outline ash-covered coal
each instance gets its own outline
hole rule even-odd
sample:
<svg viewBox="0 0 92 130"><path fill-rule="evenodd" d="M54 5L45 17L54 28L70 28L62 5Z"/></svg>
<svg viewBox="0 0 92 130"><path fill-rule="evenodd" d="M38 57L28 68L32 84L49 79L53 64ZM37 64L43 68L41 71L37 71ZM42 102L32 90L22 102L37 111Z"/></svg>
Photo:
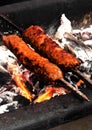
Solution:
<svg viewBox="0 0 92 130"><path fill-rule="evenodd" d="M18 108L18 101L14 101L14 97L16 97L18 93L16 93L16 91L17 90L18 91L16 87L16 90L15 91L15 86L11 87L13 88L9 87L9 85L2 85L0 88L0 114L7 112L9 112L11 109L12 107L12 111L13 110Z"/></svg>
<svg viewBox="0 0 92 130"><path fill-rule="evenodd" d="M11 53L1 42L0 51L0 114L11 111L17 109L22 106L28 104L29 104L29 100L28 100L24 97L22 95L23 92L22 91L16 84L16 82L13 77L13 73L16 69L16 73L17 71L19 75L20 74L20 78L22 78L23 74L22 76L23 71L25 71L23 67L19 64L18 65L17 58L12 54L14 53ZM29 78L26 73L26 75L23 77L24 79L24 80Z"/></svg>
<svg viewBox="0 0 92 130"><path fill-rule="evenodd" d="M11 75L7 72L0 72L0 85L3 85L11 80Z"/></svg>

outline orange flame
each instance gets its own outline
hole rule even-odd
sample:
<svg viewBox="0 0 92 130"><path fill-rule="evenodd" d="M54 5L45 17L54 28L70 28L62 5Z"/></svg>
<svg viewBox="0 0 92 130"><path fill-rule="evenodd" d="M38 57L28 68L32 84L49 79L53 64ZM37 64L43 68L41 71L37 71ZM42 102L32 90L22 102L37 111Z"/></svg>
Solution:
<svg viewBox="0 0 92 130"><path fill-rule="evenodd" d="M21 79L20 75L19 75L16 73L14 73L13 76L14 81L15 81L17 86L22 90L22 95L29 100L30 100L31 103L32 101L33 95L32 95L30 91L29 93L29 91L26 87L24 83Z"/></svg>
<svg viewBox="0 0 92 130"><path fill-rule="evenodd" d="M63 95L69 92L67 91L69 90L64 89L66 88L60 87L61 88L53 87L46 87L45 91L46 92L42 94L38 96L38 97L34 102L34 103L38 103L42 102L46 100L48 100L55 96L56 95Z"/></svg>
<svg viewBox="0 0 92 130"><path fill-rule="evenodd" d="M12 75L12 77L16 84L20 89L22 92L21 94L26 98L29 100L30 100L31 103L32 101L33 95L27 88L24 82L24 80L21 75L19 69L20 71L18 64L16 64L13 62L11 62L11 64L8 69Z"/></svg>
<svg viewBox="0 0 92 130"><path fill-rule="evenodd" d="M77 87L81 86L84 82L82 81L84 80L79 79L79 80L76 84Z"/></svg>
<svg viewBox="0 0 92 130"><path fill-rule="evenodd" d="M62 87L56 88L58 87L46 87L45 89L45 93L39 95L38 97L34 102L34 103L38 103L42 102L46 100L48 100L55 96L56 95L64 95L72 91L66 89ZM84 83L81 79L79 79L75 86L78 88L80 86Z"/></svg>

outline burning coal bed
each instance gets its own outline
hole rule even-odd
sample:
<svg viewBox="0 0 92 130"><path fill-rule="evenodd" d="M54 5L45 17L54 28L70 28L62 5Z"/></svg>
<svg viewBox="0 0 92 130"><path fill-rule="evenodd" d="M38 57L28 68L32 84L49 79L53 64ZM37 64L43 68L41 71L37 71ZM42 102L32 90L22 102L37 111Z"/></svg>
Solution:
<svg viewBox="0 0 92 130"><path fill-rule="evenodd" d="M64 95L70 92L70 90L68 90L63 86L59 84L53 84L55 85L49 84L44 84L44 81L39 81L36 75L32 72L26 69L23 65L18 62L16 57L1 41L0 46L0 114L11 111L32 103L39 103L52 98L56 96L63 95ZM80 27L80 28L72 26L72 24L70 20L64 15L66 14L62 14L61 17L60 22L60 26L56 29L54 26L52 26L49 28L47 33L55 40L58 45L74 55L75 57L79 58L82 62L79 69L87 77L92 78L92 27L91 22L88 26L87 19L83 18L85 19L81 22L85 24ZM66 72L65 75L65 79L77 87L79 87L78 89L82 88L86 88L86 84L76 75L71 72ZM31 93L34 100L30 103L29 97L29 93ZM55 33L54 27L56 31Z"/></svg>

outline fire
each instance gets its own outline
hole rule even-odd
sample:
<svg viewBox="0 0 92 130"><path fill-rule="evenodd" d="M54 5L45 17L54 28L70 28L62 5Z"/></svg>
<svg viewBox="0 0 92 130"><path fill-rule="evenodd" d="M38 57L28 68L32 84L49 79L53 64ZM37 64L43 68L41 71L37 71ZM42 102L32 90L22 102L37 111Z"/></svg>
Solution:
<svg viewBox="0 0 92 130"><path fill-rule="evenodd" d="M62 87L56 88L58 87L51 87L49 86L45 88L45 93L39 95L38 97L34 102L34 103L38 103L42 102L46 100L49 100L56 95L60 96L58 95L64 95L69 92L69 91Z"/></svg>
<svg viewBox="0 0 92 130"><path fill-rule="evenodd" d="M10 65L8 67L8 71L12 74L12 78L15 82L16 84L20 89L22 95L29 100L30 100L31 103L32 101L33 95L31 93L27 88L25 84L25 80L24 82L25 78L24 80L20 72L20 68L18 64L15 64L17 63L13 61L15 60L10 60Z"/></svg>
<svg viewBox="0 0 92 130"><path fill-rule="evenodd" d="M45 92L44 93L39 95L37 99L35 99L34 103L38 103L42 102L46 100L49 100L53 97L57 95L57 96L62 95L64 95L70 92L70 90L68 90L62 87L55 87L51 86L53 87L49 86L45 88ZM79 79L77 83L75 85L77 88L81 86L84 82L80 79Z"/></svg>
<svg viewBox="0 0 92 130"><path fill-rule="evenodd" d="M16 83L16 84L22 91L22 95L29 100L30 100L31 103L32 101L33 95L31 93L27 88L23 81L21 79L20 75L15 72L13 75L13 78Z"/></svg>
<svg viewBox="0 0 92 130"><path fill-rule="evenodd" d="M77 87L81 86L84 82L82 81L84 80L79 79L79 80L76 84Z"/></svg>

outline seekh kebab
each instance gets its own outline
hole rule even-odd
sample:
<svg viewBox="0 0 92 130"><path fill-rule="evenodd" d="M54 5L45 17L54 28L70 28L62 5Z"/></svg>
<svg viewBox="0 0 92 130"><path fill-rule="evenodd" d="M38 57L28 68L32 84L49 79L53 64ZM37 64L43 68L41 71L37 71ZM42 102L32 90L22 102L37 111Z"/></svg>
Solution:
<svg viewBox="0 0 92 130"><path fill-rule="evenodd" d="M46 80L48 80L48 78L52 81L58 80L59 78L63 78L63 75L60 69L55 65L48 61L50 60L47 59L42 57L37 53L30 48L21 38L16 35L10 35L6 36L3 36L2 38L3 40L5 45L14 53L17 58L18 56L19 61L23 63L24 66L26 66L26 68L30 69L38 75L43 76L45 77L42 77Z"/></svg>
<svg viewBox="0 0 92 130"><path fill-rule="evenodd" d="M90 85L92 86L92 80L91 80L84 75L78 70L79 66L81 63L82 62L71 54L67 52L62 48L54 41L53 40L51 37L46 34L45 35L45 31L42 27L35 25L31 25L31 26L24 30L23 32L23 36L24 40L30 44L31 44L31 45L38 53L47 58L52 62L61 68L64 73L66 69L67 70L71 71L76 74L82 79Z"/></svg>
<svg viewBox="0 0 92 130"><path fill-rule="evenodd" d="M85 94L84 94L69 83L65 80L64 80L62 71L61 71L59 67L58 67L54 64L52 63L47 59L41 56L37 53L24 42L19 36L15 35L9 35L7 36L3 35L2 38L3 41L6 46L15 54L18 59L26 68L30 69L35 73L41 77L45 80L51 81L55 81L59 80L65 84L79 95L84 99L88 101L89 101L89 100Z"/></svg>

